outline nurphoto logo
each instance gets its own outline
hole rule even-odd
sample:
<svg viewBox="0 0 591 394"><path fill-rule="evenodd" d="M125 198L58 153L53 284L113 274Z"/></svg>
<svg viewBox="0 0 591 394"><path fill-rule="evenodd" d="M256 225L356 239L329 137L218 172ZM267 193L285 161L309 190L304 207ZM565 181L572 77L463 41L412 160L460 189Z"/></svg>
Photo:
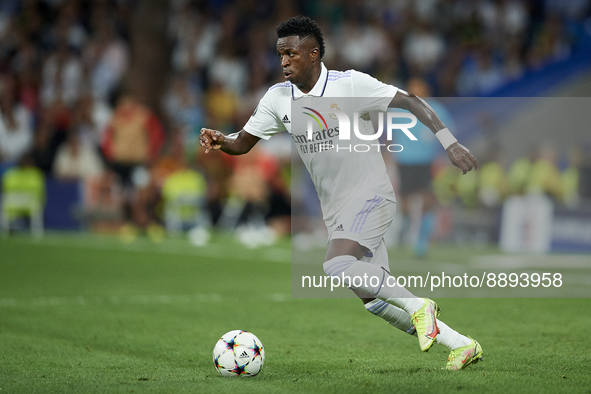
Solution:
<svg viewBox="0 0 591 394"><path fill-rule="evenodd" d="M417 118L413 115L409 113L387 112L385 116L383 112L378 112L378 130L371 134L364 134L360 131L359 124L359 113L354 111L353 118L353 133L356 138L363 141L375 141L379 140L384 132L384 118L386 119L386 139L391 142L394 130L400 130L412 141L418 140L409 129L413 128L417 123ZM327 115L334 119L338 119L338 139L341 141L350 141L352 137L351 132L351 122L348 115L344 112L338 109L333 107L331 112ZM314 140L314 122L318 125L321 131L330 129L322 113L309 107L301 107L310 112L302 112L309 117L307 124L307 139L310 141ZM390 152L399 152L403 150L402 144L383 144L385 143L365 144L361 143L347 146L342 146L336 145L337 151L342 150L360 152L366 152L376 146L378 153L383 146ZM402 123L394 123L394 120L402 118L410 120L410 122ZM335 145L330 144L326 144L326 149L334 149Z"/></svg>

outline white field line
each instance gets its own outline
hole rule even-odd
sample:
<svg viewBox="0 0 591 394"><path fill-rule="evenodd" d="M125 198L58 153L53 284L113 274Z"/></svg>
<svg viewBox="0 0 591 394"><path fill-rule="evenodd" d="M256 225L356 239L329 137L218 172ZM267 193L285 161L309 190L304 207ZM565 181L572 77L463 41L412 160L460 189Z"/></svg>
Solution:
<svg viewBox="0 0 591 394"><path fill-rule="evenodd" d="M59 297L44 297L23 299L11 298L0 298L0 307L49 307L79 305L90 306L111 305L151 305L174 304L201 303L216 303L224 301L224 297L220 294L211 294L170 295L146 295L124 296L81 296ZM283 302L291 300L290 294L275 293L262 296L264 300L276 302Z"/></svg>
<svg viewBox="0 0 591 394"><path fill-rule="evenodd" d="M486 255L475 257L469 266L476 268L490 268L505 269L509 268L513 269L534 268L576 269L591 269L591 255Z"/></svg>
<svg viewBox="0 0 591 394"><path fill-rule="evenodd" d="M29 245L40 245L54 247L69 247L95 250L118 251L126 251L142 253L155 253L160 254L193 257L203 257L217 259L251 260L257 258L265 262L274 262L289 263L291 260L291 252L287 249L268 247L264 247L257 249L248 251L252 253L256 253L256 257L239 249L230 249L226 248L222 249L223 245L218 248L207 247L191 249L190 244L182 242L166 241L161 244L118 244L113 241L109 242L101 239L90 239L87 237L81 237L74 236L69 239L65 237L53 237L49 236L41 239L21 238L14 238L9 241ZM224 255L229 251L233 252L231 256Z"/></svg>

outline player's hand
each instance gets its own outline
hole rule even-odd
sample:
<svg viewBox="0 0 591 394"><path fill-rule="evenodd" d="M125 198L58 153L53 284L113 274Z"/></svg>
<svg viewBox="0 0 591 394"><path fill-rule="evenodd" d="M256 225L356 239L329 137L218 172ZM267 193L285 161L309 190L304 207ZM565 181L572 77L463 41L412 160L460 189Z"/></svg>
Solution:
<svg viewBox="0 0 591 394"><path fill-rule="evenodd" d="M218 131L206 128L202 128L200 133L199 142L201 146L205 148L205 153L207 153L211 150L216 150L221 148L221 146L224 141L224 134Z"/></svg>
<svg viewBox="0 0 591 394"><path fill-rule="evenodd" d="M455 142L446 149L448 156L453 165L454 165L462 170L463 174L465 174L473 169L477 170L479 166L478 162L474 155L465 147L457 142Z"/></svg>

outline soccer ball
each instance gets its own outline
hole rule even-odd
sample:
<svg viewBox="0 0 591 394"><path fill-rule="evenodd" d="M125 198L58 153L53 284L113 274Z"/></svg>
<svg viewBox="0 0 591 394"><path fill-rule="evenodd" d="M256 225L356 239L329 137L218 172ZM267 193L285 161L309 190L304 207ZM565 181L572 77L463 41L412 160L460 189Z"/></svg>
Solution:
<svg viewBox="0 0 591 394"><path fill-rule="evenodd" d="M216 369L223 377L242 376L254 376L259 373L264 363L265 357L264 347L259 339L253 334L247 331L239 330L233 330L223 335L216 344L213 351L213 361Z"/></svg>

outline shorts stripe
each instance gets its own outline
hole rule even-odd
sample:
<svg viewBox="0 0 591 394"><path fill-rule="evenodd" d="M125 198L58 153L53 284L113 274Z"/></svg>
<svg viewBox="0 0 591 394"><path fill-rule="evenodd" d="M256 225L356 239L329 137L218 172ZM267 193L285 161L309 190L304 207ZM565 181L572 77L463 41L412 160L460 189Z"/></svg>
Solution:
<svg viewBox="0 0 591 394"><path fill-rule="evenodd" d="M356 217L351 227L350 231L354 233L357 233L357 228L359 227L360 223L363 219L363 218L377 198L377 195L374 195L374 198L371 199L366 201L366 203Z"/></svg>
<svg viewBox="0 0 591 394"><path fill-rule="evenodd" d="M354 230L353 230L356 225L357 222L361 217L368 204L370 204L373 199L371 200L366 200L366 201L363 207L357 214L354 219L350 229L349 230L349 231L354 232ZM375 194L374 199L378 196L376 195Z"/></svg>
<svg viewBox="0 0 591 394"><path fill-rule="evenodd" d="M370 201L370 206L366 208L364 207L365 209L362 214L357 221L354 228L351 231L355 233L360 234L369 214L375 207L375 206L381 202L382 198L378 198L377 195Z"/></svg>
<svg viewBox="0 0 591 394"><path fill-rule="evenodd" d="M379 198L371 207L367 213L365 215L361 224L361 226L358 231L359 235L360 234L369 214L382 200L383 202L383 198Z"/></svg>

